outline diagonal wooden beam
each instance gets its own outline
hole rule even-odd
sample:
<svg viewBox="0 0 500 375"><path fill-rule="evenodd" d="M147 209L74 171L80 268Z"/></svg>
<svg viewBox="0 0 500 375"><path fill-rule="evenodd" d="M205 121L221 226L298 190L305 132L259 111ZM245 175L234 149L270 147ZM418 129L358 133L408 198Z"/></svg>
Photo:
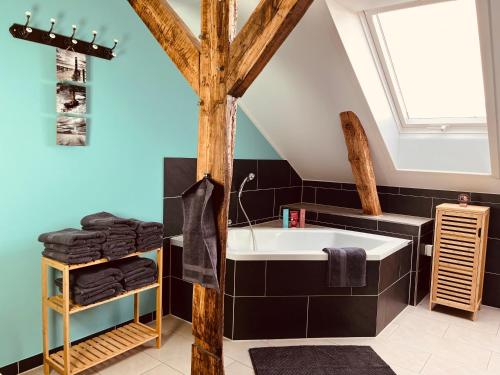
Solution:
<svg viewBox="0 0 500 375"><path fill-rule="evenodd" d="M291 32L310 6L314 0L261 0L256 8L233 42L230 49L230 65L227 85L229 94L235 97L241 97L263 69Z"/></svg>
<svg viewBox="0 0 500 375"><path fill-rule="evenodd" d="M166 0L128 0L130 4L177 67L184 76L195 92L199 95L199 82L200 48L200 43L187 26L168 3Z"/></svg>

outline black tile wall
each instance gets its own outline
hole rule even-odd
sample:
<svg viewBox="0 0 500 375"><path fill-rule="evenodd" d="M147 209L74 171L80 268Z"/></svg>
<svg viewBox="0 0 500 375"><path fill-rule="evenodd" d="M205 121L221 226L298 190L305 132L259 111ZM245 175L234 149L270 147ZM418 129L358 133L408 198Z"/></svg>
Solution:
<svg viewBox="0 0 500 375"><path fill-rule="evenodd" d="M178 197L189 187L196 182L196 159L192 158L164 158L164 180L170 182L164 184L164 197Z"/></svg>
<svg viewBox="0 0 500 375"><path fill-rule="evenodd" d="M379 296L377 311L377 321L376 326L377 334L381 332L407 305L404 301L408 301L409 295L410 275L408 272L407 274L386 290Z"/></svg>
<svg viewBox="0 0 500 375"><path fill-rule="evenodd" d="M376 335L377 296L323 296L321 297L309 297L308 330L307 337L367 337Z"/></svg>
<svg viewBox="0 0 500 375"><path fill-rule="evenodd" d="M354 208L361 208L361 205L357 191L336 190L321 188L316 188L316 202L312 202L314 203L326 205L340 206Z"/></svg>
<svg viewBox="0 0 500 375"><path fill-rule="evenodd" d="M275 192L274 213L273 214L274 217L280 216L280 206L300 202L301 200L301 187L290 187L288 188L284 188L276 189Z"/></svg>
<svg viewBox="0 0 500 375"><path fill-rule="evenodd" d="M234 316L234 337L240 340L263 339L273 338L274 339L283 338L303 338L305 335L305 331L307 319L308 297L235 297Z"/></svg>
<svg viewBox="0 0 500 375"><path fill-rule="evenodd" d="M223 333L225 337L230 338L232 338L233 325L234 297L233 297L226 294L224 296L224 329Z"/></svg>
<svg viewBox="0 0 500 375"><path fill-rule="evenodd" d="M267 190L259 190L247 191L242 195L241 200L249 219L253 221L255 220L268 218L272 219L274 215L274 209L275 189L269 189ZM239 206L238 209L238 222L245 222L244 214Z"/></svg>
<svg viewBox="0 0 500 375"><path fill-rule="evenodd" d="M233 175L231 191L236 192L239 190L241 184L246 177L251 173L255 174L255 180L249 181L245 184L244 191L249 190L257 190L258 182L259 177L257 171L257 160L235 159L233 162ZM195 160L195 164L197 159L192 159Z"/></svg>
<svg viewBox="0 0 500 375"><path fill-rule="evenodd" d="M258 160L258 189L262 189L277 188L281 187L290 186L291 178L291 168L288 162L284 160Z"/></svg>
<svg viewBox="0 0 500 375"><path fill-rule="evenodd" d="M18 370L18 362L11 364L0 368L0 374L5 375L16 375L19 373Z"/></svg>
<svg viewBox="0 0 500 375"><path fill-rule="evenodd" d="M192 321L192 305L193 285L175 277L171 277L171 289L170 287L171 293L170 299L171 301L171 305L170 309L172 314L190 322Z"/></svg>
<svg viewBox="0 0 500 375"><path fill-rule="evenodd" d="M235 276L235 296L265 296L266 272L266 261L236 261L235 264L236 269Z"/></svg>

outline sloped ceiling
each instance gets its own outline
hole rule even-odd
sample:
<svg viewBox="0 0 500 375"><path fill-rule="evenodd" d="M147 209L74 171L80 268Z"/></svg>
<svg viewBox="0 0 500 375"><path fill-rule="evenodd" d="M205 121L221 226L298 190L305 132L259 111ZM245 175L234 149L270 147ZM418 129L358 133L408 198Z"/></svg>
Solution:
<svg viewBox="0 0 500 375"><path fill-rule="evenodd" d="M457 174L399 171L395 169L350 62L325 0L316 0L296 28L240 101L241 107L282 157L288 160L304 179L349 182L353 181L345 144L339 121L339 113L348 110L356 112L363 124L370 143L377 181L383 185L446 189L465 191L500 192L500 181L492 177ZM199 30L199 0L170 0L172 5L198 36ZM348 4L355 11L370 4L377 6L393 3L398 0L342 0L338 3ZM239 1L239 27L245 22L258 0Z"/></svg>

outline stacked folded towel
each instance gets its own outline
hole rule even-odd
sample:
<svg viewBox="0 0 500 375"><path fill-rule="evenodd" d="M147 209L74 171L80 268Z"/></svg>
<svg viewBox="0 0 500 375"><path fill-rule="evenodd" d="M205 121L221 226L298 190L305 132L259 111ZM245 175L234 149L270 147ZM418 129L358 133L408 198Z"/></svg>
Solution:
<svg viewBox="0 0 500 375"><path fill-rule="evenodd" d="M155 261L147 258L134 257L126 259L117 262L116 267L122 272L123 276L122 282L124 289L128 291L142 287L156 282L157 278L157 267Z"/></svg>
<svg viewBox="0 0 500 375"><path fill-rule="evenodd" d="M47 257L69 264L76 264L90 262L100 258L101 256L102 244L106 238L105 234L100 231L90 231L71 228L68 228L58 231L41 234L37 240L44 243L45 248L42 254Z"/></svg>
<svg viewBox="0 0 500 375"><path fill-rule="evenodd" d="M134 219L132 219L135 226L134 228L136 233L136 246L139 251L147 251L151 250L156 249L162 246L163 224L156 222L146 222Z"/></svg>
<svg viewBox="0 0 500 375"><path fill-rule="evenodd" d="M106 240L103 244L102 249L102 255L109 260L117 259L135 251L135 242L136 234L134 229L136 224L131 220L118 217L106 212L102 212L86 216L80 221L84 230L95 230L104 231L106 235Z"/></svg>
<svg viewBox="0 0 500 375"><path fill-rule="evenodd" d="M70 294L74 303L84 306L98 302L115 296L119 294L123 291L123 287L121 283L123 276L121 270L115 267L109 267L109 265L102 265L83 270L72 271L70 274ZM56 284L62 292L63 287L63 283L61 278L55 280Z"/></svg>

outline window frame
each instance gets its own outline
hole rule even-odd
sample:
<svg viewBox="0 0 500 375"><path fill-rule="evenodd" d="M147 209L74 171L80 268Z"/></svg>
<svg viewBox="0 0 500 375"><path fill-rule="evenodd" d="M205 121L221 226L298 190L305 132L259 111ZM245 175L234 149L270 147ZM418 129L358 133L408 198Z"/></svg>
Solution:
<svg viewBox="0 0 500 375"><path fill-rule="evenodd" d="M391 60L391 56L386 42L385 42L383 29L378 18L378 14L392 11L443 2L451 0L420 0L392 6L367 10L362 12L362 19L373 55L377 63L377 68L384 87L392 110L401 133L467 133L482 134L487 133L487 117L445 118L447 117L433 118L421 118L415 119L408 116L404 99L393 64ZM484 69L482 69L483 81L484 88ZM486 105L486 92L483 92L485 99ZM478 35L480 35L479 24L478 25Z"/></svg>

